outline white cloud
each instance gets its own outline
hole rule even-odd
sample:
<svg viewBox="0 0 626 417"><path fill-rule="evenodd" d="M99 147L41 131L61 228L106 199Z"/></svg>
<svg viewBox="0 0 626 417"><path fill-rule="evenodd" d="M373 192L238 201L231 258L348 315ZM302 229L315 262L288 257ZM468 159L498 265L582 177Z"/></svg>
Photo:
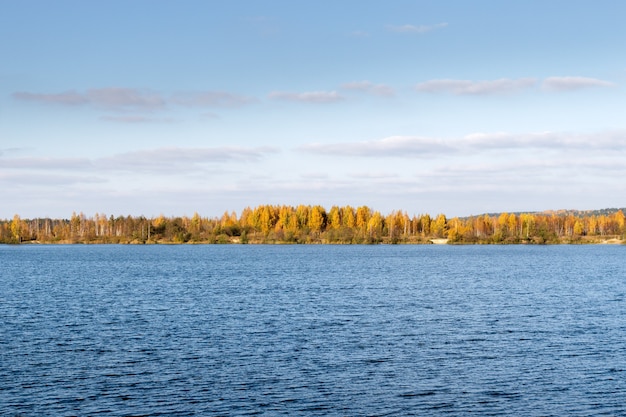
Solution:
<svg viewBox="0 0 626 417"><path fill-rule="evenodd" d="M329 177L328 173L322 172L310 172L308 173L304 173L300 174L300 178L310 180L327 180Z"/></svg>
<svg viewBox="0 0 626 417"><path fill-rule="evenodd" d="M49 104L76 105L81 105L88 104L89 100L84 94L81 94L74 91L67 91L67 92L52 94L47 94L24 92L16 92L12 94L12 97L17 100L37 102Z"/></svg>
<svg viewBox="0 0 626 417"><path fill-rule="evenodd" d="M397 178L400 176L394 172L382 172L366 171L364 172L357 172L347 173L348 177L356 179L367 179L367 180L371 179L375 180L384 179L384 180L393 178Z"/></svg>
<svg viewBox="0 0 626 417"><path fill-rule="evenodd" d="M228 107L226 108L239 107L248 104L254 101L252 98L222 91L205 91L203 92L179 93L172 96L170 101L175 104L191 107Z"/></svg>
<svg viewBox="0 0 626 417"><path fill-rule="evenodd" d="M404 157L427 157L430 155L455 151L443 141L438 139L421 137L405 136L392 136L380 140L346 143L325 144L315 143L301 146L299 150L310 153L341 156L352 156L375 157L385 156Z"/></svg>
<svg viewBox="0 0 626 417"><path fill-rule="evenodd" d="M277 152L276 148L266 147L251 148L237 147L219 147L217 148L163 148L128 152L95 160L94 164L101 169L131 171L169 172L176 171L184 172L195 169L203 165L238 161L243 162L257 161L267 154Z"/></svg>
<svg viewBox="0 0 626 417"><path fill-rule="evenodd" d="M342 84L341 88L346 90L357 91L371 94L375 95L380 96L390 97L395 95L394 89L387 85L383 84L374 84L369 81L357 81L353 82Z"/></svg>
<svg viewBox="0 0 626 417"><path fill-rule="evenodd" d="M438 29L444 28L448 26L448 23L438 23L440 24L428 25L419 25L417 26L408 24L402 25L392 25L386 26L390 31L400 33L414 33L421 34L429 32Z"/></svg>
<svg viewBox="0 0 626 417"><path fill-rule="evenodd" d="M411 136L394 136L372 141L333 143L311 143L297 148L303 152L334 156L367 157L428 158L439 156L454 156L499 151L546 150L560 151L605 152L626 152L626 131L615 131L586 134L573 134L565 132L548 132L517 134L503 132L489 133L476 133L467 135L461 138L445 139Z"/></svg>
<svg viewBox="0 0 626 417"><path fill-rule="evenodd" d="M550 77L545 79L542 84L542 89L549 91L554 91L558 92L563 91L572 91L586 88L603 87L613 87L616 85L610 82L598 79L576 76L565 76L563 77Z"/></svg>
<svg viewBox="0 0 626 417"><path fill-rule="evenodd" d="M131 124L154 123L172 123L176 121L174 119L166 118L157 118L149 117L138 115L126 115L124 116L106 116L100 117L100 119L108 122L123 123Z"/></svg>
<svg viewBox="0 0 626 417"><path fill-rule="evenodd" d="M482 80L436 79L423 82L416 85L416 90L420 92L433 93L444 93L456 95L486 95L507 94L519 92L531 89L538 85L538 80L534 78L528 78L512 79L504 78L493 80ZM556 92L580 90L585 88L614 87L613 83L599 79L574 76L569 77L551 77L544 79L541 83L541 88L546 91L552 91Z"/></svg>
<svg viewBox="0 0 626 417"><path fill-rule="evenodd" d="M156 109L163 108L166 104L165 99L159 94L131 88L102 88L86 90L85 96L89 103L98 106L110 109L123 109L127 108L148 109Z"/></svg>
<svg viewBox="0 0 626 417"><path fill-rule="evenodd" d="M510 79L502 78L503 79L474 81L468 80L442 79L431 80L421 83L416 86L416 90L420 92L435 93L446 93L456 95L483 95L506 94L512 93L532 88L536 85L537 80L533 78Z"/></svg>
<svg viewBox="0 0 626 417"><path fill-rule="evenodd" d="M90 160L86 158L61 158L39 157L20 157L16 158L0 158L0 168L15 170L61 170L82 170L92 168L92 164Z"/></svg>
<svg viewBox="0 0 626 417"><path fill-rule="evenodd" d="M21 173L4 174L0 173L0 183L4 184L8 187L17 187L23 189L26 187L32 187L44 189L55 192L49 188L55 186L60 186L80 184L100 184L108 182L105 178L89 175L67 175L47 172L43 173Z"/></svg>
<svg viewBox="0 0 626 417"><path fill-rule="evenodd" d="M0 149L0 156L2 156L6 153L18 153L26 150L29 148L11 147L13 148L8 148Z"/></svg>
<svg viewBox="0 0 626 417"><path fill-rule="evenodd" d="M591 151L595 150L606 151L626 151L626 131L609 131L589 134L578 134L563 132L547 132L520 134L513 134L504 132L494 133L476 133L465 136L461 142L462 146L477 150L512 149L543 149L566 150L580 150Z"/></svg>
<svg viewBox="0 0 626 417"><path fill-rule="evenodd" d="M36 102L48 104L55 104L76 106L79 105L91 105L112 110L138 109L151 110L163 108L167 102L158 94L130 88L101 88L99 89L91 89L81 93L75 91L53 94L47 94L23 92L17 92L13 94L13 98L19 100Z"/></svg>
<svg viewBox="0 0 626 417"><path fill-rule="evenodd" d="M267 155L277 153L277 149L270 147L236 147L197 148L163 148L133 151L110 156L92 159L82 158L25 157L13 158L0 158L0 167L8 171L20 171L24 170L49 172L53 171L73 173L100 173L121 171L128 172L145 172L169 174L173 172L178 172L188 175L210 164L257 162Z"/></svg>
<svg viewBox="0 0 626 417"><path fill-rule="evenodd" d="M161 110L170 105L175 105L187 107L213 107L228 108L239 107L254 102L254 98L221 91L203 91L180 93L176 93L169 97L153 92L131 88L101 88L97 89L90 89L83 92L70 91L61 93L51 94L24 92L16 92L11 95L16 100L35 102L46 104L54 104L72 106L83 106L87 105L111 111L148 111Z"/></svg>
<svg viewBox="0 0 626 417"><path fill-rule="evenodd" d="M342 96L335 91L324 91L304 92L300 93L292 92L274 91L267 96L271 99L283 100L288 101L308 103L331 103L345 100Z"/></svg>

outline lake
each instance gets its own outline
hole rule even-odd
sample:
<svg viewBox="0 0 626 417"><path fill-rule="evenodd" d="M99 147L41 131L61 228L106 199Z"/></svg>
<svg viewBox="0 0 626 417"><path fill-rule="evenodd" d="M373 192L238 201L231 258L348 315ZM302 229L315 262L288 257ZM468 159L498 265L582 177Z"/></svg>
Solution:
<svg viewBox="0 0 626 417"><path fill-rule="evenodd" d="M326 246L202 245L154 246L82 245L60 246L0 246L0 414L9 416L74 415L300 415L304 416L461 415L472 412L482 415L569 416L626 415L626 246Z"/></svg>

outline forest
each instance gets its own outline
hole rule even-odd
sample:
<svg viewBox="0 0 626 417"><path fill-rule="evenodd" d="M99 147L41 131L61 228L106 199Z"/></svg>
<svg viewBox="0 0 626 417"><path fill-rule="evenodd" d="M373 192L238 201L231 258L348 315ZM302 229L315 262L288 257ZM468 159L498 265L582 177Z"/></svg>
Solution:
<svg viewBox="0 0 626 417"><path fill-rule="evenodd" d="M262 205L255 208L246 208L239 214L226 212L220 217L203 217L196 213L190 217L166 217L162 215L153 218L126 216L115 217L97 213L92 216L73 213L69 219L34 218L24 219L17 215L10 219L0 220L0 243L11 244L25 243L146 244L200 243L205 244L249 243L280 244L426 244L436 243L459 244L540 244L563 243L624 243L626 232L624 209L607 209L599 211L554 211L535 213L500 213L448 218L443 214L433 216L426 214L408 216L407 211L393 211L386 216L368 207L334 206L329 210L317 205L300 205L296 207L283 205Z"/></svg>

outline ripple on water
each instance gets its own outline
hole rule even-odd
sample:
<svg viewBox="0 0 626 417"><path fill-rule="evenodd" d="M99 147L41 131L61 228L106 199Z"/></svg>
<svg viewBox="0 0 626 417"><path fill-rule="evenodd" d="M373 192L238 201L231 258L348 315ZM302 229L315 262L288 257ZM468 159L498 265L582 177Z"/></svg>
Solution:
<svg viewBox="0 0 626 417"><path fill-rule="evenodd" d="M269 246L51 246L0 247L0 415L428 415L477 413L483 415L623 415L626 390L625 320L626 268L621 247L583 247Z"/></svg>

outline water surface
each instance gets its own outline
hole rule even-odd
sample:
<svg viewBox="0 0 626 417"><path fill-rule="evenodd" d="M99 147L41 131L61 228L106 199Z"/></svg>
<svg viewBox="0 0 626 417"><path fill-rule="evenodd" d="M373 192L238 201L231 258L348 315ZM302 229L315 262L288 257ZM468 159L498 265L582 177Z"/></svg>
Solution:
<svg viewBox="0 0 626 417"><path fill-rule="evenodd" d="M626 415L626 319L626 247L620 246L171 246L22 246L0 246L0 414L17 416L64 415L456 415L474 412L483 415Z"/></svg>

